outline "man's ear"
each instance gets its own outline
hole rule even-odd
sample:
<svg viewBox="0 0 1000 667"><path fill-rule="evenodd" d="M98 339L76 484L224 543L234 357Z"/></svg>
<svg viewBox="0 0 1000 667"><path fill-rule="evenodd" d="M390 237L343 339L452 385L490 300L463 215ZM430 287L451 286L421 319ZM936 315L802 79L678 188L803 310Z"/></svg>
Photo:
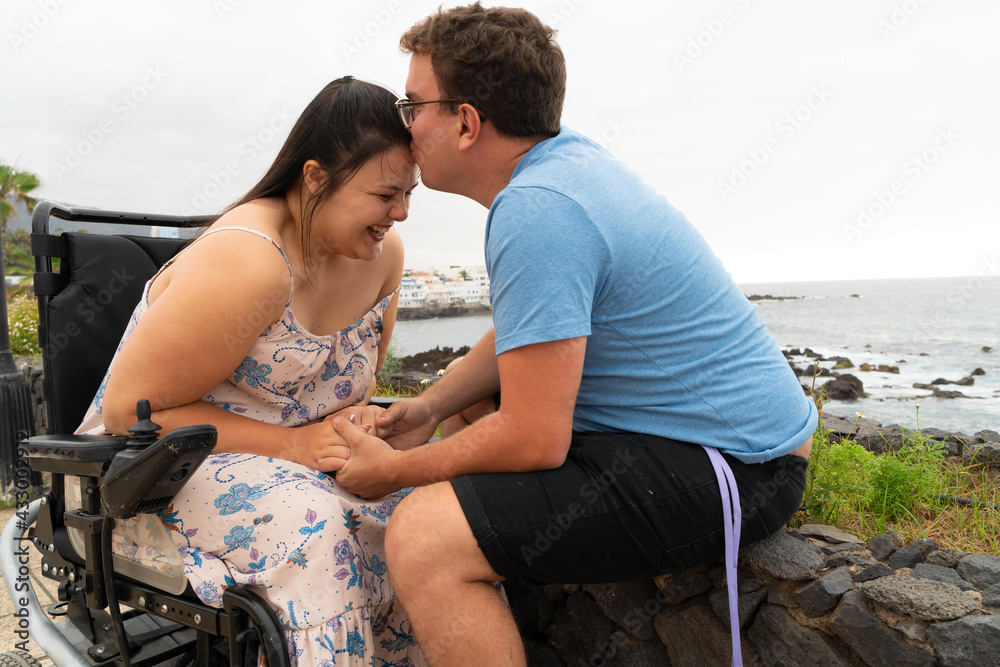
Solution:
<svg viewBox="0 0 1000 667"><path fill-rule="evenodd" d="M316 160L310 159L303 164L303 181L311 194L316 194L325 184L327 176L325 171Z"/></svg>
<svg viewBox="0 0 1000 667"><path fill-rule="evenodd" d="M464 103L459 106L458 114L460 125L459 146L459 150L465 151L469 149L479 140L482 129L482 121L478 111L470 104Z"/></svg>

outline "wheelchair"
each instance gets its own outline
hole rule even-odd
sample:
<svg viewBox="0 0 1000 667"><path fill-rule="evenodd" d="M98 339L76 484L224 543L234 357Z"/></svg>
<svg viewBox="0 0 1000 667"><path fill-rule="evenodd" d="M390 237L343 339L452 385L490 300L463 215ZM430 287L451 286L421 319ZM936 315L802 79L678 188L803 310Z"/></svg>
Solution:
<svg viewBox="0 0 1000 667"><path fill-rule="evenodd" d="M139 420L127 436L68 436L78 427L103 378L148 279L190 241L181 230L194 231L214 218L147 215L74 208L43 200L34 208L31 243L35 261L34 285L39 305L39 339L43 354L47 431L20 443L32 470L50 475L47 493L27 507L27 531L17 516L3 529L4 544L31 542L41 553L42 575L58 581L59 603L43 611L33 591L14 593L17 563L5 553L1 566L15 604L27 595L31 637L58 666L118 665L135 667L209 665L289 667L282 625L268 602L252 590L233 586L224 590L221 609L201 603L187 582L177 552L141 564L112 550L116 532L131 526L162 525L155 513L165 508L215 446L216 430L208 425L184 426L162 436L149 418L149 405L139 401ZM121 233L94 233L93 226L153 226L168 231L162 236ZM52 217L86 226L86 231L49 233Z"/></svg>

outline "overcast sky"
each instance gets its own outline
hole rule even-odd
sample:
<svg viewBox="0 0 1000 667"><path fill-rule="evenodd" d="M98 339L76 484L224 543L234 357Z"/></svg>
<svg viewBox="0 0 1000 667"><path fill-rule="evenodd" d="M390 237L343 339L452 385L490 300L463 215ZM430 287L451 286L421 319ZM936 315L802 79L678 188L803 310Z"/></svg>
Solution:
<svg viewBox="0 0 1000 667"><path fill-rule="evenodd" d="M975 275L996 275L1000 241L997 195L1000 191L1000 4L994 0L745 0L642 2L631 0L541 0L520 3L556 29L570 72L563 123L602 142L690 217L739 282ZM0 109L0 159L41 176L40 196L82 206L162 213L218 212L262 176L301 109L328 81L348 73L403 92L408 58L397 51L399 34L437 8L437 0L313 1L213 0L5 0L0 7L2 98ZM406 243L408 267L482 263L485 210L475 203L418 187L408 219L397 226Z"/></svg>

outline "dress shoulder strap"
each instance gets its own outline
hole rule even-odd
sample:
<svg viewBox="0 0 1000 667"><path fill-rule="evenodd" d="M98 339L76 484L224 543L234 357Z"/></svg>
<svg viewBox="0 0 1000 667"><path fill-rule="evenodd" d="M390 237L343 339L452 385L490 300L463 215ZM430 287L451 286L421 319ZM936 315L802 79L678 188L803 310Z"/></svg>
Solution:
<svg viewBox="0 0 1000 667"><path fill-rule="evenodd" d="M252 233L270 242L281 254L285 262L289 272L290 276L294 277L290 263L281 246L269 235L253 228L241 226L224 226L208 230L196 238L182 250L164 263L157 272L146 284L143 297L144 303L147 298L149 288L158 276L165 270L185 251L202 238L212 234L224 231L240 231ZM291 300L291 291L286 304L286 307L290 306Z"/></svg>
<svg viewBox="0 0 1000 667"><path fill-rule="evenodd" d="M196 241L207 236L218 232L231 230L248 232L256 235L270 242L281 254L289 270L290 275L293 273L288 259L280 245L269 235L259 230L243 226L223 226L208 230L197 238Z"/></svg>

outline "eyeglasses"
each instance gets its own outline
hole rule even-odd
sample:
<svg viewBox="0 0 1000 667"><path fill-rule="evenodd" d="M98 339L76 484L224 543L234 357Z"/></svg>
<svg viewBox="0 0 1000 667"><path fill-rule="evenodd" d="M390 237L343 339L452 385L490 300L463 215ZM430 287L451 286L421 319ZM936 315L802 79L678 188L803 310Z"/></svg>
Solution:
<svg viewBox="0 0 1000 667"><path fill-rule="evenodd" d="M436 103L461 103L457 100L451 99L445 99L422 101L414 101L404 98L396 101L395 106L399 114L401 120L406 130L411 128L413 117L413 108L422 105Z"/></svg>

